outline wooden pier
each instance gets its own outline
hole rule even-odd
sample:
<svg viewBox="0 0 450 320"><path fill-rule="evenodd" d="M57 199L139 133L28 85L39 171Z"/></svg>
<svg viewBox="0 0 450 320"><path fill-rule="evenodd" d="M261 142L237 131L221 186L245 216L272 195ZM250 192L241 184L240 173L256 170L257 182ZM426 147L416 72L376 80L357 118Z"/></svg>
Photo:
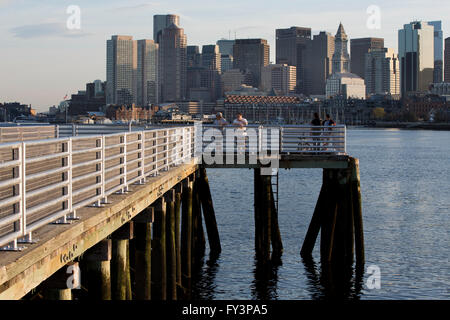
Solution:
<svg viewBox="0 0 450 320"><path fill-rule="evenodd" d="M278 263L284 251L278 221L278 190L274 190L272 174L268 174L269 162L276 159L277 169L323 168L323 183L301 252L303 258L310 257L320 231L320 255L323 264L353 264L354 258L358 267L364 265L364 247L359 169L359 161L345 154L345 139L337 133L335 137L326 132L321 139L305 136L311 128L300 128L300 134L291 127L284 129L291 133L280 138L277 152L266 153L253 162L251 145L246 147L243 162L225 161L243 156L238 152L218 163L205 164L205 153L195 156L194 147L196 137L191 126L91 137L50 139L37 142L18 142L0 145L0 214L0 245L5 251L0 251L0 299L18 299L36 296L46 299L69 300L76 294L74 289L82 288L89 299L102 300L171 300L190 299L194 270L198 269L208 247L210 256L217 257L222 249L206 168L250 168L254 170L254 186L255 252L258 260L263 264ZM32 182L34 177L43 177L45 170L62 174L62 180L48 181L43 186ZM29 163L46 162L48 158L60 160L60 168L43 167L43 173ZM41 193L62 189L54 199L43 196L42 204L32 198ZM27 212L34 212L34 219L29 222ZM332 142L336 143L332 152L330 146ZM109 172L117 172L119 179Z"/></svg>

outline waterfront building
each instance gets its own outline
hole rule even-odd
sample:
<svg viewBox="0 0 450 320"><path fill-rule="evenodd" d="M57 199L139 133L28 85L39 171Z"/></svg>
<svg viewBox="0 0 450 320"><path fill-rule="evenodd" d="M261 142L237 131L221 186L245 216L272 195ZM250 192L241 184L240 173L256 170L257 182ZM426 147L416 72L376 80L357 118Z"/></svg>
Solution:
<svg viewBox="0 0 450 320"><path fill-rule="evenodd" d="M280 95L287 95L295 92L296 84L296 66L289 66L285 64L271 64L262 68L262 84L261 89L267 92L271 92L273 90Z"/></svg>
<svg viewBox="0 0 450 320"><path fill-rule="evenodd" d="M233 48L233 55L234 59L233 64L235 69L239 69L244 72L250 72L253 77L251 85L254 87L259 87L261 83L261 72L263 67L269 65L270 49L266 39L236 39Z"/></svg>
<svg viewBox="0 0 450 320"><path fill-rule="evenodd" d="M173 24L174 24L179 27L180 23L180 19L178 15L170 14L166 14L168 15L154 15L153 20L153 39L155 43L159 43L162 35L163 30Z"/></svg>
<svg viewBox="0 0 450 320"><path fill-rule="evenodd" d="M444 61L443 52L443 44L444 46L443 40L442 21L431 21L427 24L434 26L434 63L433 82L438 83L443 81L443 59Z"/></svg>
<svg viewBox="0 0 450 320"><path fill-rule="evenodd" d="M368 53L366 53L365 64L365 75L366 93L367 97L374 95L400 95L400 74L398 56L393 49L387 48L382 48L380 49L370 49Z"/></svg>
<svg viewBox="0 0 450 320"><path fill-rule="evenodd" d="M286 29L276 29L276 64L285 64L296 67L296 89L297 93L306 93L306 77L305 73L306 65L306 52L307 44L311 39L311 28L298 27L294 26Z"/></svg>
<svg viewBox="0 0 450 320"><path fill-rule="evenodd" d="M107 77L106 100L106 104L121 104L130 105L136 102L136 87L137 65L137 42L130 36L115 35L109 40L107 40L107 64L106 69Z"/></svg>
<svg viewBox="0 0 450 320"><path fill-rule="evenodd" d="M404 25L403 29L400 29L398 33L398 44L400 67L401 76L400 83L402 96L412 92L424 92L428 91L429 85L433 83L434 61L434 27L423 21L415 21Z"/></svg>
<svg viewBox="0 0 450 320"><path fill-rule="evenodd" d="M337 96L342 96L346 99L350 98L361 99L365 99L366 95L366 91L364 79L354 74L350 73L333 73L327 81L326 84L326 98L331 98Z"/></svg>
<svg viewBox="0 0 450 320"><path fill-rule="evenodd" d="M348 51L348 38L343 26L341 22L335 36L335 44L334 53L332 59L332 73L350 73L350 57Z"/></svg>
<svg viewBox="0 0 450 320"><path fill-rule="evenodd" d="M365 79L365 73L366 69L365 66L366 54L370 52L371 50L376 49L380 49L384 48L384 39L380 38L360 38L358 39L351 39L350 42L351 72L352 73L357 75L364 79Z"/></svg>
<svg viewBox="0 0 450 320"><path fill-rule="evenodd" d="M158 103L158 81L157 77L158 65L158 44L151 40L137 40L137 47L138 51L137 60L138 58L137 67L137 106L145 106Z"/></svg>
<svg viewBox="0 0 450 320"><path fill-rule="evenodd" d="M332 74L332 58L334 53L335 43L335 38L329 33L322 31L318 35L314 35L313 39L307 43L306 64L305 68L306 86L306 92L310 95L325 95L326 80Z"/></svg>
<svg viewBox="0 0 450 320"><path fill-rule="evenodd" d="M162 33L159 48L159 78L161 97L160 101L166 102L186 99L187 73L187 37L184 33L183 29L174 24L173 24L163 30Z"/></svg>

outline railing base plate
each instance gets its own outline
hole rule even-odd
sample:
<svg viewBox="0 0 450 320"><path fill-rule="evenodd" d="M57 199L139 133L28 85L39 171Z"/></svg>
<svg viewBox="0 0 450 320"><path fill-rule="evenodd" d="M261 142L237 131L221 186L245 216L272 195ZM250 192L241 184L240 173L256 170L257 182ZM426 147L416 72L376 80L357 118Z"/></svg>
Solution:
<svg viewBox="0 0 450 320"><path fill-rule="evenodd" d="M18 252L22 251L28 247L22 246L18 246L15 248L12 246L3 246L5 247L0 247L0 252Z"/></svg>

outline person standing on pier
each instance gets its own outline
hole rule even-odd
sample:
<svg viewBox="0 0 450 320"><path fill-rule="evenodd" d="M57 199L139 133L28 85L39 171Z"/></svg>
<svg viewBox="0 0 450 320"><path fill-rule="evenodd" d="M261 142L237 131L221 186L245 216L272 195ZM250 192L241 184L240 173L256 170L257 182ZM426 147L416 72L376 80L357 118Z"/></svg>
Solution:
<svg viewBox="0 0 450 320"><path fill-rule="evenodd" d="M213 124L218 127L222 134L221 138L216 137L215 140L215 150L218 154L222 154L223 152L223 144L225 128L228 124L226 120L223 116L221 112L216 113L216 119L215 119Z"/></svg>
<svg viewBox="0 0 450 320"><path fill-rule="evenodd" d="M311 121L311 125L319 127L323 125L323 123L318 113L316 112L315 111L313 120ZM312 136L320 136L321 134L322 129L320 128L312 128ZM319 145L320 147L320 138L315 138L313 137L312 141L316 141L318 142L313 142L313 146L314 146L317 147L312 149L314 150L318 150L321 148L317 148Z"/></svg>
<svg viewBox="0 0 450 320"><path fill-rule="evenodd" d="M216 119L215 119L213 124L216 126L219 126L222 131L227 124L228 126L228 123L224 117L223 116L221 112L218 112L216 115Z"/></svg>
<svg viewBox="0 0 450 320"><path fill-rule="evenodd" d="M237 146L238 152L245 152L245 148L246 128L247 124L248 126L248 121L244 118L243 117L242 113L238 112L236 118L233 122L233 126L237 127L236 132L237 142Z"/></svg>
<svg viewBox="0 0 450 320"><path fill-rule="evenodd" d="M333 143L331 142L327 142L331 140L332 140L331 135L332 137L332 127L335 126L336 126L336 122L333 120L329 114L326 114L326 118L323 123L323 126L327 127L329 127L324 129L325 132L323 133L327 136L330 136L330 138L327 138L325 144L324 142L324 146L328 146L333 147Z"/></svg>

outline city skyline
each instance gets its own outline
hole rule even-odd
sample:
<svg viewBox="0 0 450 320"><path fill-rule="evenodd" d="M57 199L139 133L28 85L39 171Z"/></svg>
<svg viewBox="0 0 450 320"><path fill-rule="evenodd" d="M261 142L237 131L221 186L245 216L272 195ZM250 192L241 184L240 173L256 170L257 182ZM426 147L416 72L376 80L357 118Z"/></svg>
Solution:
<svg viewBox="0 0 450 320"><path fill-rule="evenodd" d="M87 83L97 79L106 80L104 42L113 35L129 35L136 39L153 39L153 14L180 14L180 22L188 38L188 45L202 45L214 44L222 38L234 37L234 31L238 39L255 38L267 39L270 49L270 61L275 63L275 29L295 26L312 28L312 36L323 30L334 34L341 21L350 39L368 37L380 37L385 39L385 46L397 50L397 31L412 20L442 21L444 38L448 37L449 18L439 15L450 7L448 1L436 0L421 9L404 0L393 3L386 1L371 2L347 1L348 5L343 7L330 1L318 3L305 3L298 1L280 1L276 3L269 2L263 6L256 6L256 1L239 2L233 0L226 3L218 2L195 1L191 2L171 1L170 4L144 1L97 1L93 4L86 1L66 1L44 0L37 4L28 0L7 1L0 0L0 18L2 22L0 29L3 43L0 53L1 74L8 75L0 80L0 102L17 101L31 105L39 111L46 111L51 105L58 105L65 95L75 93ZM70 31L65 28L67 17L66 10L69 5L79 5L81 9L81 30ZM366 23L369 16L365 10L373 3L381 8L381 29L368 29ZM401 18L393 14L399 10L403 13ZM264 19L270 12L272 19ZM128 19L120 19L125 14Z"/></svg>

